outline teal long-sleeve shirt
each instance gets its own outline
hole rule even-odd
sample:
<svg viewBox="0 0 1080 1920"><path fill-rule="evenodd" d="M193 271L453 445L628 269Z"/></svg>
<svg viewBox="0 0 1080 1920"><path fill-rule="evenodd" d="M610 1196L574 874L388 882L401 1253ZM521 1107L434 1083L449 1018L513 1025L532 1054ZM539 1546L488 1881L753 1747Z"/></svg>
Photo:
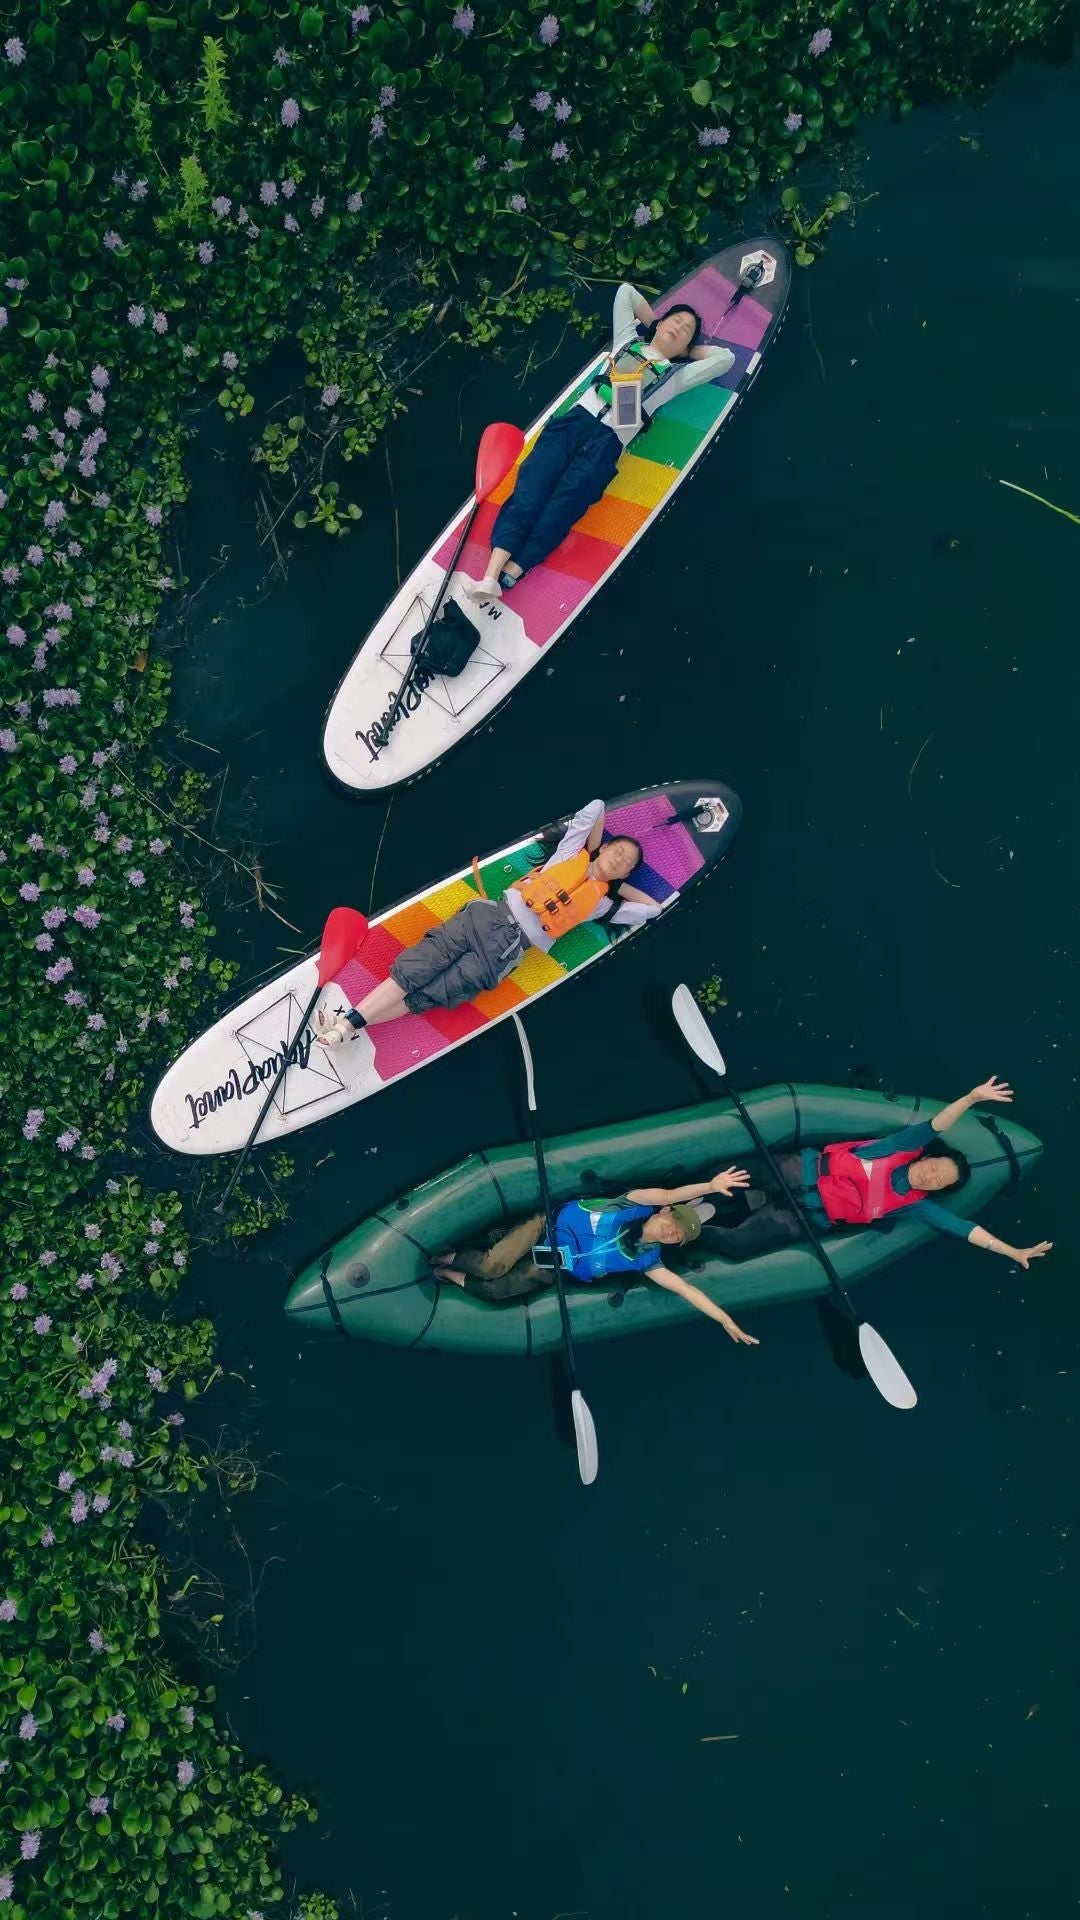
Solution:
<svg viewBox="0 0 1080 1920"><path fill-rule="evenodd" d="M929 1120L912 1124L858 1149L860 1157L870 1160L905 1151L920 1151L938 1137ZM967 1240L974 1224L955 1213L928 1196L919 1202L918 1215L919 1221L933 1229ZM824 1229L830 1226L817 1187L819 1153L818 1149L802 1149L802 1180L805 1204L815 1224ZM910 1191L907 1165L894 1169L891 1178L892 1189L900 1196Z"/></svg>

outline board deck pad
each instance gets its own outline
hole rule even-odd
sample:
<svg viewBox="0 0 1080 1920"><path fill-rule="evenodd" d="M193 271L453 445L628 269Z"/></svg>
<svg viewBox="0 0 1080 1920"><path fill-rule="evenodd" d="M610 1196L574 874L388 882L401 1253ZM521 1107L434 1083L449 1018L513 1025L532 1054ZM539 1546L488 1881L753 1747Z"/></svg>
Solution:
<svg viewBox="0 0 1080 1920"><path fill-rule="evenodd" d="M366 1029L371 1041L328 1050L318 1046L313 1025L301 1035L297 1055L275 1096L260 1139L279 1139L385 1088L506 1018L652 925L626 929L610 927L610 920L584 923L557 940L548 954L530 946L513 972L495 988L456 1008L403 1016ZM317 981L317 956L312 956L251 995L197 1039L167 1072L152 1098L151 1122L161 1142L177 1151L195 1154L230 1151L243 1146L285 1054L294 1040ZM643 857L632 881L667 913L687 888L721 858L737 828L741 810L737 796L717 782L671 783L614 801L605 814L605 839L627 833L641 842ZM470 866L373 919L364 942L320 997L321 1011L334 1011L354 1005L387 975L395 957L479 896ZM539 837L529 837L478 862L485 895L497 900L545 854ZM697 806L704 799L715 807L711 820Z"/></svg>
<svg viewBox="0 0 1080 1920"><path fill-rule="evenodd" d="M588 509L558 548L497 602L478 609L462 592L462 581L484 577L496 514L514 489L518 470L548 420L570 409L607 360L605 346L528 430L522 456L477 513L448 591L482 635L478 653L458 681L433 680L374 757L363 736L391 703L409 659L409 640L419 633L475 503L470 497L402 586L359 650L334 696L324 727L323 752L331 773L349 789L381 790L415 778L492 713L584 609L674 497L756 377L763 354L782 322L790 275L788 256L779 240L750 239L713 256L652 304L659 313L677 297L701 312L705 343L726 346L735 355L733 368L717 379L669 401L623 453L605 495ZM764 250L775 266L769 282L735 300L743 261Z"/></svg>

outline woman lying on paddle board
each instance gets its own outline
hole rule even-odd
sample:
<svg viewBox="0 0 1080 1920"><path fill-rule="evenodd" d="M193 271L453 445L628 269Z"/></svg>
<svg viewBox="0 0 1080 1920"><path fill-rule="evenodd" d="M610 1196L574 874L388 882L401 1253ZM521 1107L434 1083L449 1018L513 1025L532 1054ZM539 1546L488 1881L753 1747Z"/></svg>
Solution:
<svg viewBox="0 0 1080 1920"><path fill-rule="evenodd" d="M320 1046L336 1046L357 1040L366 1026L396 1019L405 1012L420 1013L452 1008L499 984L518 965L529 945L547 953L558 938L585 922L606 915L615 903L612 925L636 925L661 911L657 902L628 882L642 855L638 841L626 835L602 843L605 814L604 802L594 799L574 815L549 859L535 873L515 882L499 901L475 899L397 956L384 979L349 1012L318 1014Z"/></svg>
<svg viewBox="0 0 1080 1920"><path fill-rule="evenodd" d="M555 1234L561 1268L572 1281L590 1284L612 1275L640 1277L684 1298L686 1302L721 1325L736 1344L759 1345L705 1292L664 1266L659 1251L664 1247L688 1247L701 1236L703 1222L714 1213L709 1194L728 1196L749 1184L749 1173L732 1166L709 1180L669 1189L661 1187L635 1188L617 1199L573 1199L560 1207L555 1219ZM544 1215L536 1213L502 1236L489 1251L462 1249L433 1262L436 1275L490 1301L506 1301L554 1284L551 1248L544 1241Z"/></svg>
<svg viewBox="0 0 1080 1920"><path fill-rule="evenodd" d="M566 411L549 420L520 469L514 491L502 507L492 530L492 549L483 580L467 582L463 591L478 602L497 598L558 547L586 510L601 499L614 475L621 454L657 410L679 394L730 371L736 356L727 348L699 344L702 319L692 306L678 302L657 319L646 298L629 283L620 285L614 301L612 350L607 368Z"/></svg>
<svg viewBox="0 0 1080 1920"><path fill-rule="evenodd" d="M1013 1090L993 1076L925 1121L915 1122L879 1139L850 1141L776 1156L781 1173L821 1232L888 1222L902 1211L914 1207L922 1223L1028 1267L1030 1259L1044 1256L1053 1247L1049 1240L1019 1249L934 1201L931 1195L964 1187L971 1174L965 1155L941 1139L978 1102L1011 1103ZM802 1228L785 1194L769 1187L753 1196L759 1203L738 1226L709 1226L703 1243L709 1250L739 1261L802 1239Z"/></svg>

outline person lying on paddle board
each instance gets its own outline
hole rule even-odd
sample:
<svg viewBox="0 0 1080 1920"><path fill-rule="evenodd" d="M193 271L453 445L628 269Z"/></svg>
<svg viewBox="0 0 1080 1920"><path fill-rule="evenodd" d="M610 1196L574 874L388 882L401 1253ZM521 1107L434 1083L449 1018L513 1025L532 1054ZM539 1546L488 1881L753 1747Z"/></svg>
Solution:
<svg viewBox="0 0 1080 1920"><path fill-rule="evenodd" d="M517 966L531 945L546 953L560 936L589 920L611 913L612 925L635 925L659 913L659 904L628 881L643 856L638 842L629 836L617 836L602 844L605 812L602 800L591 801L574 815L550 857L533 873L514 882L499 902L480 898L465 905L447 922L433 928L391 963L388 975L350 1011L318 1015L320 1045L335 1046L358 1039L364 1027L398 1018L405 1012L420 1013L455 1007L496 986Z"/></svg>
<svg viewBox="0 0 1080 1920"><path fill-rule="evenodd" d="M962 1189L971 1175L965 1155L942 1138L977 1102L1012 1102L1013 1089L993 1076L928 1119L900 1128L879 1140L847 1142L775 1156L785 1181L792 1187L812 1221L823 1234L838 1227L860 1227L889 1221L911 1208L922 1223L1028 1267L1030 1260L1047 1254L1053 1246L1048 1240L1019 1249L940 1204L932 1195ZM702 1246L738 1261L802 1238L802 1229L783 1192L768 1188L750 1195L751 1213L736 1226L710 1225L703 1237Z"/></svg>
<svg viewBox="0 0 1080 1920"><path fill-rule="evenodd" d="M700 344L702 321L694 307L678 302L657 318L646 298L629 283L623 283L614 298L612 349L607 366L571 407L548 421L518 473L515 489L498 514L492 532L492 547L482 580L465 584L464 593L478 602L499 597L560 544L586 510L601 498L614 475L621 454L657 410L679 394L722 375L734 365L734 356L727 348Z"/></svg>
<svg viewBox="0 0 1080 1920"><path fill-rule="evenodd" d="M637 1188L616 1199L584 1199L565 1202L555 1216L555 1234L561 1265L567 1279L588 1284L613 1276L632 1278L639 1276L677 1295L721 1325L736 1344L759 1345L709 1295L663 1265L661 1249L689 1246L701 1236L703 1222L714 1210L706 1195L729 1195L748 1184L750 1175L734 1166L708 1180L674 1188ZM504 1302L554 1284L552 1252L545 1240L544 1216L537 1213L503 1235L489 1251L464 1249L446 1254L432 1264L438 1279L454 1283L486 1300Z"/></svg>

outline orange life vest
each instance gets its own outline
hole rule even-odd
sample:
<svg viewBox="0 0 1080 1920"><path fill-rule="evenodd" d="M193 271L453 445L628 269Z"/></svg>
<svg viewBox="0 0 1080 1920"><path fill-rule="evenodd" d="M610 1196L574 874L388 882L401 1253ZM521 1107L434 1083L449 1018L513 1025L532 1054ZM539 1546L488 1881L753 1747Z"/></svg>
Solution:
<svg viewBox="0 0 1080 1920"><path fill-rule="evenodd" d="M589 876L590 856L586 848L569 859L543 869L515 883L515 887L526 907L536 915L545 934L552 938L557 938L591 918L602 901L608 897L608 885Z"/></svg>

